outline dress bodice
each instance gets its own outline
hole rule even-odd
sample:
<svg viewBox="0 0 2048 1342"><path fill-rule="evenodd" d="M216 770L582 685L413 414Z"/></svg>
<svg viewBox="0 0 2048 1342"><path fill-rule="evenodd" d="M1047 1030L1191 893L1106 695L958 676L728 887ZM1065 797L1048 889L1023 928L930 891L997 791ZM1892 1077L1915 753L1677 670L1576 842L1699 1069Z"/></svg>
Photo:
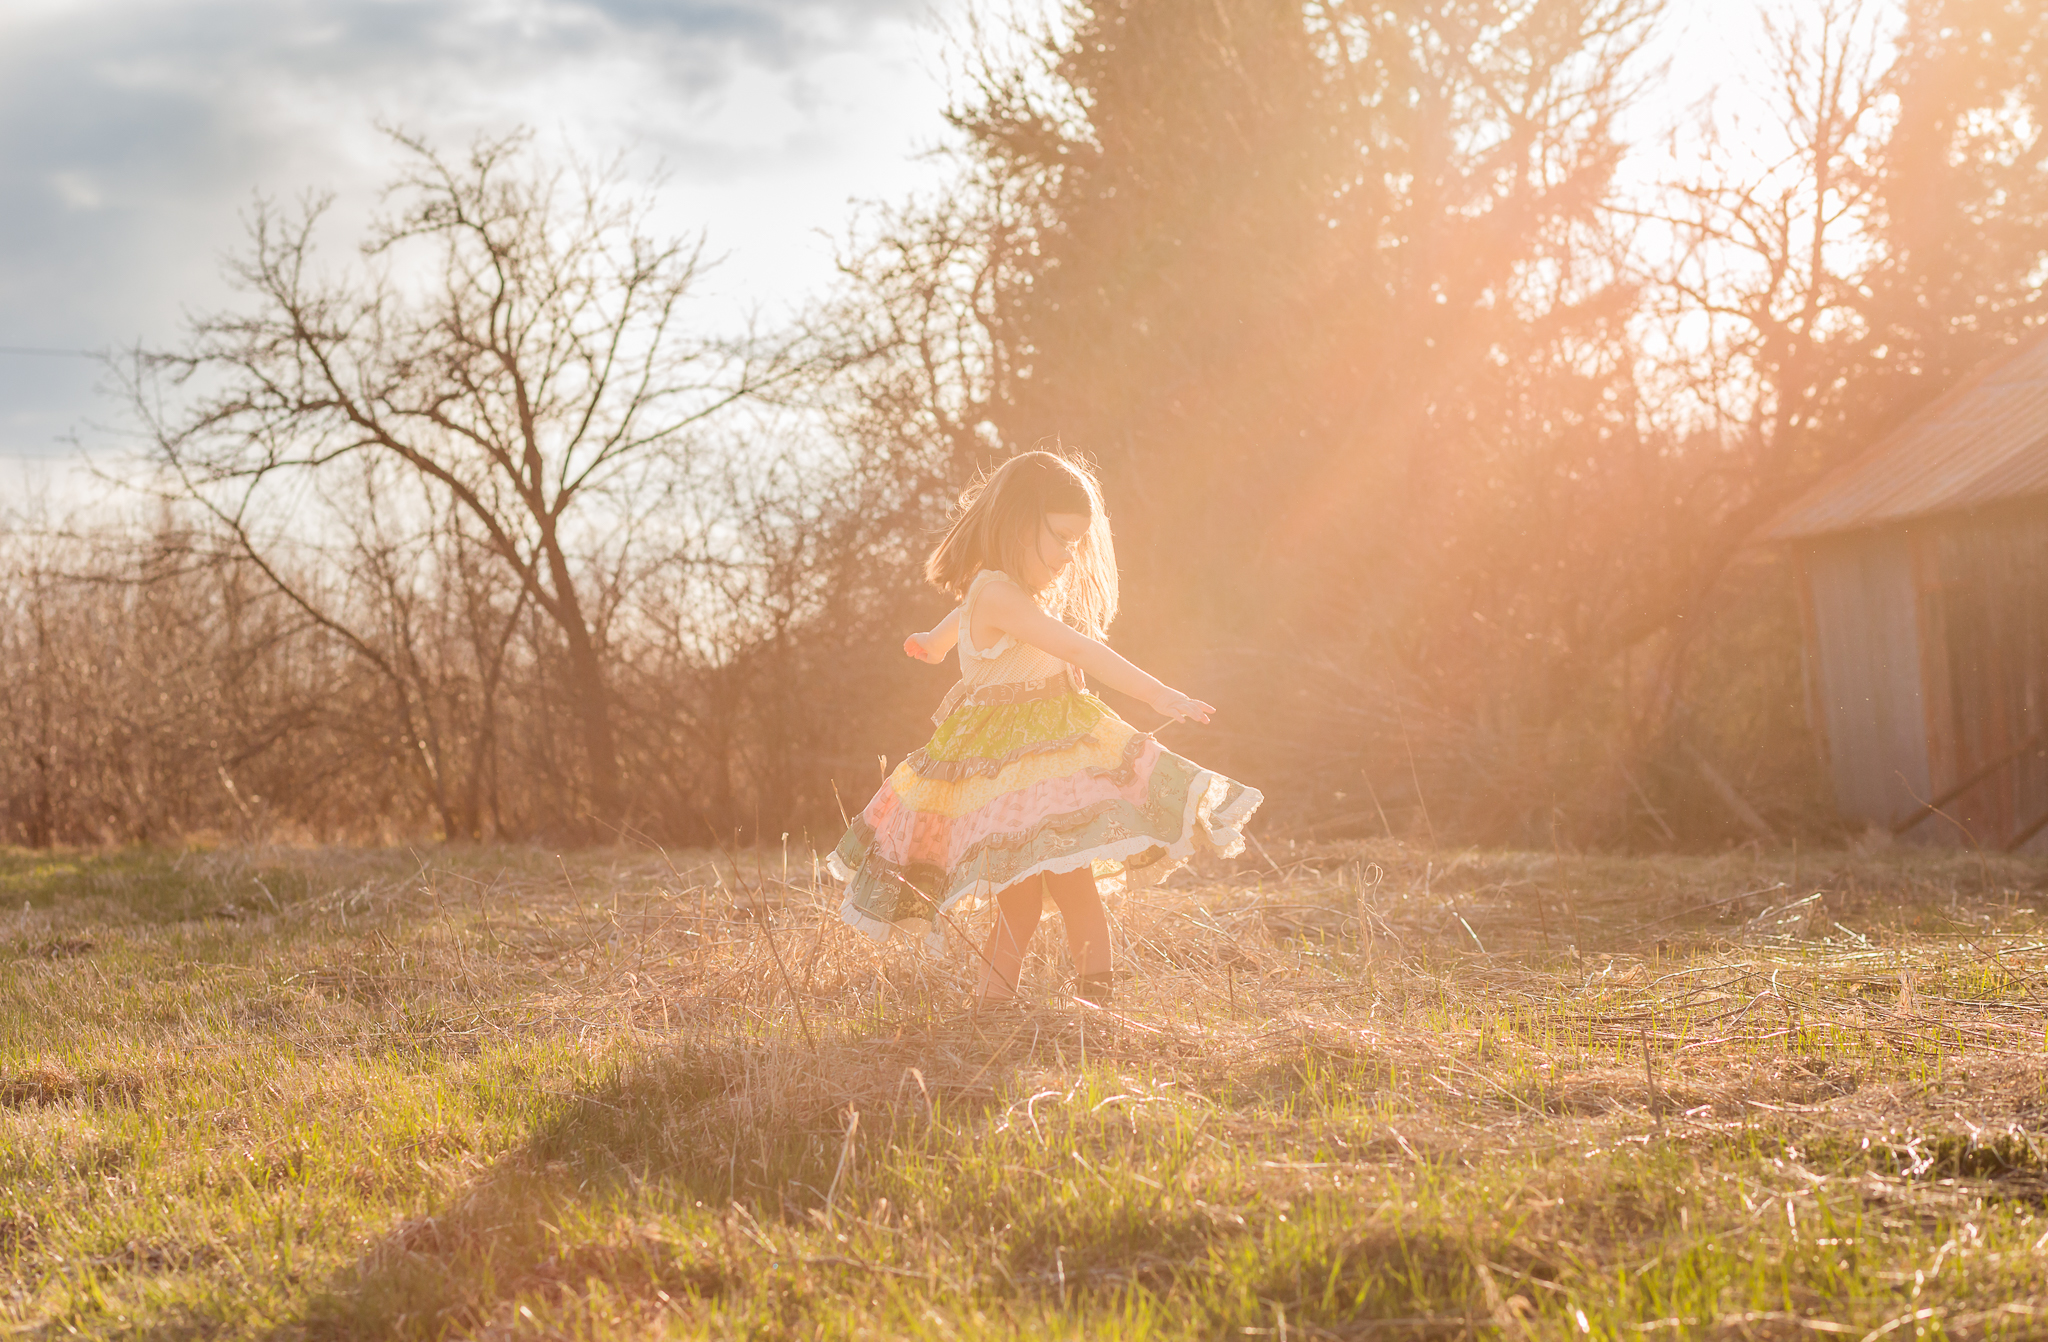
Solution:
<svg viewBox="0 0 2048 1342"><path fill-rule="evenodd" d="M1063 660L1006 634L985 649L975 648L972 636L973 617L978 598L991 582L1004 582L1023 589L1015 580L999 570L984 569L973 578L960 610L957 645L962 687L969 691L995 685L1040 680L1062 674L1069 668Z"/></svg>

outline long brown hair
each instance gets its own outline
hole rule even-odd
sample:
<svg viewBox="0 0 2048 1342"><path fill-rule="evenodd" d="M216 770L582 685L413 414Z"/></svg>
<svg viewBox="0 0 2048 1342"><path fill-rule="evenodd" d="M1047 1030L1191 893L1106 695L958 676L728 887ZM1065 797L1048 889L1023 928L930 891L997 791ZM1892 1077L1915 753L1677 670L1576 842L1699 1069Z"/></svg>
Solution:
<svg viewBox="0 0 2048 1342"><path fill-rule="evenodd" d="M1016 578L1049 513L1073 513L1088 518L1088 527L1076 546L1072 562L1051 586L1035 595L1042 609L1092 637L1103 638L1117 610L1119 581L1111 533L1097 480L1084 462L1049 451L1031 451L1014 456L990 474L979 478L960 495L957 513L926 563L926 579L954 596L963 597L978 570L996 568Z"/></svg>

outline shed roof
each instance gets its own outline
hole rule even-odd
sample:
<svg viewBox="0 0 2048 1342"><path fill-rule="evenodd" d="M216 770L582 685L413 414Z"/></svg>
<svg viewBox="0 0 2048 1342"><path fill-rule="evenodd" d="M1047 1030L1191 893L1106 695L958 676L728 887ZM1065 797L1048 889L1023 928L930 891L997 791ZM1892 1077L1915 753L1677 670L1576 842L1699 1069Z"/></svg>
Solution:
<svg viewBox="0 0 2048 1342"><path fill-rule="evenodd" d="M2048 494L2048 335L2035 335L2004 357L1986 365L1877 443L1862 456L1826 476L1776 519L1766 532L1770 538L1785 540L1872 527L1935 513L1966 510L2005 499Z"/></svg>

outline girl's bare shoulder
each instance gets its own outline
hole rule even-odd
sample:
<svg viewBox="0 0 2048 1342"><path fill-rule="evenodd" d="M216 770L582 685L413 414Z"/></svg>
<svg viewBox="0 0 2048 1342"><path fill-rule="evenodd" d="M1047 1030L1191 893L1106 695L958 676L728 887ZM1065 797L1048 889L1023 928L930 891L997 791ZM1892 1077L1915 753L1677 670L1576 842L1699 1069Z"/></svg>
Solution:
<svg viewBox="0 0 2048 1342"><path fill-rule="evenodd" d="M1033 597L1016 581L999 572L993 574L980 590L979 601L982 609L994 614L1039 609Z"/></svg>

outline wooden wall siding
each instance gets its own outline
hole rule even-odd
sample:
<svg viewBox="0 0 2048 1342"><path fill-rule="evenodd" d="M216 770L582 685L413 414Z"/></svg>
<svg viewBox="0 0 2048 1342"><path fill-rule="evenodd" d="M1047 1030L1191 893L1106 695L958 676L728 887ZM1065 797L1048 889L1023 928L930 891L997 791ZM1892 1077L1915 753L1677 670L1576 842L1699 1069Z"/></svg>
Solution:
<svg viewBox="0 0 2048 1342"><path fill-rule="evenodd" d="M1817 687L1837 805L1844 818L1888 827L1910 816L1930 795L1927 721L1923 702L1918 587L1911 544L1903 528L1814 541L1802 547L1818 657Z"/></svg>
<svg viewBox="0 0 2048 1342"><path fill-rule="evenodd" d="M1959 518L1937 529L1921 563L1933 570L1925 632L1930 640L1930 682L1946 681L1930 716L1936 765L1932 773L1936 796L1980 774L1982 779L1942 806L1978 845L2005 848L2048 815L2048 514L2036 509L1989 519Z"/></svg>

